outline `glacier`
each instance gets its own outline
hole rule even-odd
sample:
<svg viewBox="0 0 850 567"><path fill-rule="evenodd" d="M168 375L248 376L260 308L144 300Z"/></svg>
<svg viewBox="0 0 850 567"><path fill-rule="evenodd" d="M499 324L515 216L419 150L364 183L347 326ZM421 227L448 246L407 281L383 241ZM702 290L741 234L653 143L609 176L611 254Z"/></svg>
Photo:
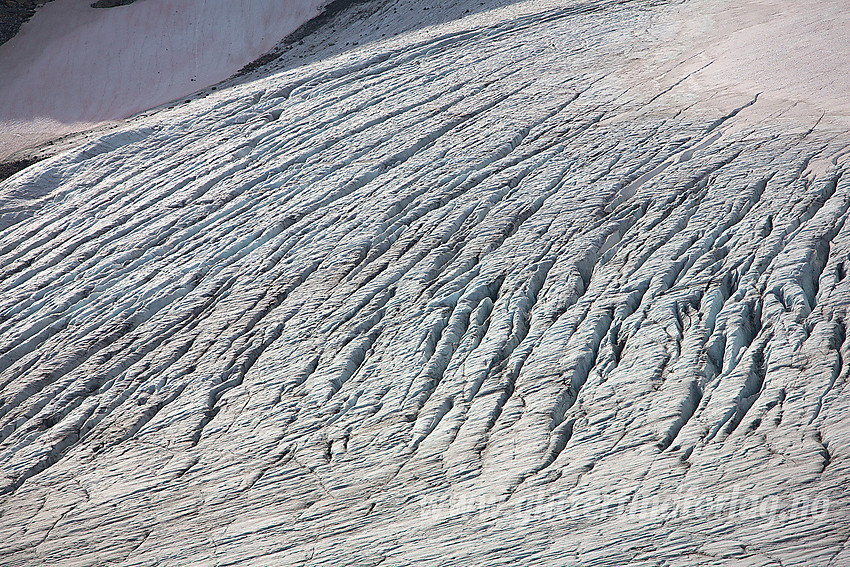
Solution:
<svg viewBox="0 0 850 567"><path fill-rule="evenodd" d="M850 400L847 329L850 258L850 131L840 41L828 51L798 49L797 83L769 56L818 34L825 43L844 33L841 3L728 2L383 0L350 5L285 50L281 58L198 99L148 113L0 181L0 562L11 565L750 565L850 565ZM763 41L726 32L753 29L751 15L760 17Z"/></svg>

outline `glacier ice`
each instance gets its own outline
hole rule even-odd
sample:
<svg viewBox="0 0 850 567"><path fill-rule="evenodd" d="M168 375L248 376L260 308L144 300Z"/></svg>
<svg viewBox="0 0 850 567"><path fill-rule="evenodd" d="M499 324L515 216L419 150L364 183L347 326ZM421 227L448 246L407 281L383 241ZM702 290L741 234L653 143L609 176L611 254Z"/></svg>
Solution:
<svg viewBox="0 0 850 567"><path fill-rule="evenodd" d="M25 169L0 185L0 557L5 564L129 565L847 565L850 561L847 481L850 465L847 310L850 298L850 177L846 176L850 133L842 118L766 92L700 82L712 69L681 22L682 5L647 2L536 2L479 4L456 1L415 13L415 1L385 2L339 36L358 48L321 58L298 46L280 66L199 100L143 116L108 135ZM430 20L439 9L464 16L441 23ZM378 26L396 21L397 36Z"/></svg>

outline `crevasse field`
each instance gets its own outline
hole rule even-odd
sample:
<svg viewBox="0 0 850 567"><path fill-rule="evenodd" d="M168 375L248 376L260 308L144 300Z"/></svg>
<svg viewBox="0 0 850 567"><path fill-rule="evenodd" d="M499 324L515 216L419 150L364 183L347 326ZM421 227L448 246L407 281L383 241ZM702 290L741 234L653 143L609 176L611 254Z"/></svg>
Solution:
<svg viewBox="0 0 850 567"><path fill-rule="evenodd" d="M129 120L116 130L33 165L0 184L0 563L7 565L416 565L850 566L850 398L847 331L850 300L850 113L847 99L847 11L841 2L743 2L376 0L340 10L269 65L204 97Z"/></svg>

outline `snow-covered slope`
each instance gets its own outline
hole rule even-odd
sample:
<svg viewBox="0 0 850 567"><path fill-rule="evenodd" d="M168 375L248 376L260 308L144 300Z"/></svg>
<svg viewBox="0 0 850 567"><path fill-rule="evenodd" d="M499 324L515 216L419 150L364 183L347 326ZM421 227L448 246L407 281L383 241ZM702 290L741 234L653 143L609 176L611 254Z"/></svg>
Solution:
<svg viewBox="0 0 850 567"><path fill-rule="evenodd" d="M850 250L847 116L826 97L788 89L767 66L741 83L719 80L763 61L729 56L730 30L741 4L699 0L684 3L528 1L498 8L460 1L427 4L403 0L373 4L369 18L344 30L333 22L287 54L278 73L139 120L91 144L39 163L0 184L0 468L0 557L4 564L39 565L848 565L850 444L847 321ZM331 30L357 48L334 57L316 57L317 40ZM780 28L802 14L762 1L769 24ZM800 68L800 79L815 81L823 69ZM435 25L443 12L467 16Z"/></svg>
<svg viewBox="0 0 850 567"><path fill-rule="evenodd" d="M91 0L55 0L43 6L12 40L0 46L0 160L30 146L106 122L112 122L185 96L227 78L253 59L269 51L282 39L317 14L327 2L323 0L146 0L108 9L94 9Z"/></svg>

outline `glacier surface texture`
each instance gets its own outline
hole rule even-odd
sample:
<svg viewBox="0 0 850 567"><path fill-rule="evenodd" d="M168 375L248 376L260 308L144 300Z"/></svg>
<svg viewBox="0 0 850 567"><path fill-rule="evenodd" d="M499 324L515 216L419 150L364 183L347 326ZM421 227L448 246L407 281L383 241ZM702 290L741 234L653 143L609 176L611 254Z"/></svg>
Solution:
<svg viewBox="0 0 850 567"><path fill-rule="evenodd" d="M729 51L713 33L742 15L728 2L495 2L383 0L346 7L288 48L281 59L200 99L146 115L0 181L0 563L7 565L751 565L850 565L850 398L847 331L850 296L850 126L825 96L804 100L761 72L733 85Z"/></svg>

